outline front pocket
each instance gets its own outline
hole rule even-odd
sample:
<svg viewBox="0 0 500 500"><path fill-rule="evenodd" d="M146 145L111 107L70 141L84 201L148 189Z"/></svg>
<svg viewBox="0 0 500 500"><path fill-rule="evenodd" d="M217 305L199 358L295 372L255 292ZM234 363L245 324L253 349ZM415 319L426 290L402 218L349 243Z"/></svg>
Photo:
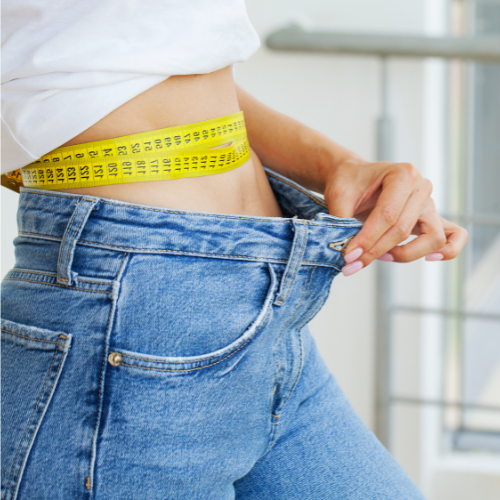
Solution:
<svg viewBox="0 0 500 500"><path fill-rule="evenodd" d="M190 372L218 364L244 349L264 327L268 321L272 310L272 305L276 292L278 280L272 266L266 266L269 272L270 282L266 288L264 301L259 306L256 315L251 323L244 331L239 333L233 341L223 347L211 352L193 356L166 356L128 350L118 343L113 343L109 357L109 363L116 367L138 368L151 371L183 373ZM221 325L224 325L225 318L221 315L220 319ZM213 311L215 315L219 311Z"/></svg>
<svg viewBox="0 0 500 500"><path fill-rule="evenodd" d="M54 393L71 344L71 335L23 325L2 319L1 387L2 411L1 421L2 427L2 460L1 487L3 500L12 500L16 498L25 465L48 406Z"/></svg>

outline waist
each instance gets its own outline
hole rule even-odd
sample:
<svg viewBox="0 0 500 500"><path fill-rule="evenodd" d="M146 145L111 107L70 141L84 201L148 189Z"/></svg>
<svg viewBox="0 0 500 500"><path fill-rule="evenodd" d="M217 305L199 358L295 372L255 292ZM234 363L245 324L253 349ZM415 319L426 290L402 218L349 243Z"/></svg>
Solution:
<svg viewBox="0 0 500 500"><path fill-rule="evenodd" d="M333 267L338 270L343 266L342 241L357 233L361 224L354 219L340 219L328 214L326 205L308 191L274 172L266 170L267 177L286 217L258 217L164 209L81 195L22 188L18 213L19 237L65 243L69 232L82 245L127 253L150 253L180 255L194 255L205 257L286 263L295 234L294 227L298 224L307 226L303 258L303 264ZM76 215L84 221L71 227ZM18 263L18 267L32 268L32 264ZM44 253L40 252L39 257L44 259Z"/></svg>
<svg viewBox="0 0 500 500"><path fill-rule="evenodd" d="M282 215L258 157L253 152L243 165L225 172L201 177L190 177L125 185L105 186L66 191L171 209L260 216L277 217ZM203 121L236 113L239 109L232 72L230 67L208 74L171 77L121 106L98 123L66 144L70 145L124 135Z"/></svg>
<svg viewBox="0 0 500 500"><path fill-rule="evenodd" d="M112 138L148 133L152 131L180 126L185 127L195 123L235 114L239 111L234 82L230 67L208 74L171 77L134 98L112 112L94 125L63 145L63 149L91 143L101 143ZM255 154L249 157L247 144L239 166L221 173L199 177L172 178L154 181L119 184L104 182L100 185L72 186L65 185L62 190L66 192L88 195L166 208L247 215L282 216L259 160ZM71 182L75 180L75 169L68 175L61 171ZM136 171L146 172L131 161ZM31 186L38 188L47 188L47 186ZM82 176L88 176L85 169ZM206 144L210 149L213 144ZM2 175L2 185L5 180Z"/></svg>

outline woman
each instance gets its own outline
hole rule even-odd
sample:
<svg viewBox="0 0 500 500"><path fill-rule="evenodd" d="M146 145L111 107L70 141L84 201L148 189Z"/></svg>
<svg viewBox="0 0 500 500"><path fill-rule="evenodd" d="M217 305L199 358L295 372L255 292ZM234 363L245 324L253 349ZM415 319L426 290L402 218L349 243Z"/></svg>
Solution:
<svg viewBox="0 0 500 500"><path fill-rule="evenodd" d="M247 59L259 44L241 1L146 2L6 0L4 4L3 173L25 166L17 220L16 265L3 282L2 361L2 498L296 499L418 499L422 495L357 417L318 354L306 325L326 301L331 280L341 269L349 276L377 259L407 262L426 256L429 261L454 259L465 243L466 231L438 217L430 196L431 186L412 165L366 161L315 131L264 106L234 83L231 64ZM240 109L243 113L252 154L248 152ZM200 163L203 156L216 158L213 168ZM418 235L411 243L397 246L411 234ZM325 203L306 189L324 193ZM196 138L205 148L191 149Z"/></svg>

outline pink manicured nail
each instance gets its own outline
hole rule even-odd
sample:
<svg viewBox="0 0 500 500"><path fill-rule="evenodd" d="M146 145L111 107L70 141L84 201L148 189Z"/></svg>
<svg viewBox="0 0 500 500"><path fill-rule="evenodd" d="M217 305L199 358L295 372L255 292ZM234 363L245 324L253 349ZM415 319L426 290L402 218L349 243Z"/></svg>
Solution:
<svg viewBox="0 0 500 500"><path fill-rule="evenodd" d="M444 258L443 254L439 253L434 253L427 255L425 258L426 261L439 261L443 259Z"/></svg>
<svg viewBox="0 0 500 500"><path fill-rule="evenodd" d="M389 253L384 253L386 254L381 255L377 260L385 262L390 262L394 261L394 257Z"/></svg>
<svg viewBox="0 0 500 500"><path fill-rule="evenodd" d="M344 256L344 259L346 263L350 263L354 261L359 258L362 254L364 249L360 248L356 248Z"/></svg>
<svg viewBox="0 0 500 500"><path fill-rule="evenodd" d="M356 261L349 264L348 264L342 268L342 272L346 277L354 274L363 268L363 262L359 261Z"/></svg>

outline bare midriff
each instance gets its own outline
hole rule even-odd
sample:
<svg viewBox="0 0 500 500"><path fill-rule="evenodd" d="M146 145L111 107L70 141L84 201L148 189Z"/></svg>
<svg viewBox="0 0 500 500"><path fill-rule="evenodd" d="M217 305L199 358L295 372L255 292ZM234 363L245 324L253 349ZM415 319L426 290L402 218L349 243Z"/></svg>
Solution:
<svg viewBox="0 0 500 500"><path fill-rule="evenodd" d="M102 140L175 126L199 122L235 113L240 111L231 67L203 75L173 76L132 99L68 142L64 146ZM282 213L257 155L252 151L250 159L240 167L221 174L170 180L100 186L66 190L64 191L90 195L146 205L183 210L271 217L281 217Z"/></svg>

